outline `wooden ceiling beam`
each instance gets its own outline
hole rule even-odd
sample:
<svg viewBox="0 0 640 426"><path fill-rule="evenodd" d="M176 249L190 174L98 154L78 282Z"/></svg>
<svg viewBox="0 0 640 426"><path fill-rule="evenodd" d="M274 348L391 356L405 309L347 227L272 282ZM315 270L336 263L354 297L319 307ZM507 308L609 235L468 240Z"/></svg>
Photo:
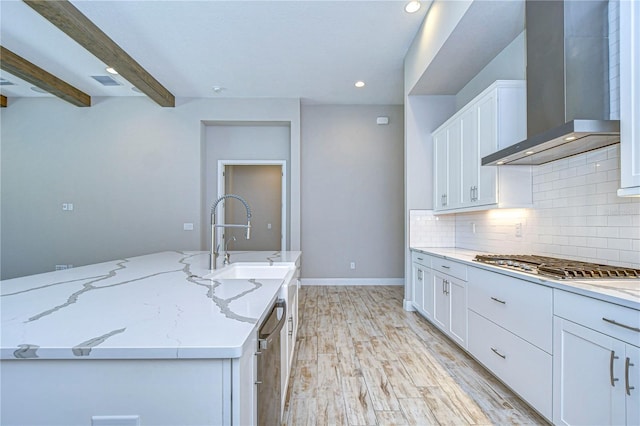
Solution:
<svg viewBox="0 0 640 426"><path fill-rule="evenodd" d="M119 74L161 106L166 107L175 107L175 97L116 43L111 39L99 28L67 0L54 1L46 0L22 0L28 5L107 65L116 69Z"/></svg>
<svg viewBox="0 0 640 426"><path fill-rule="evenodd" d="M42 89L68 102L80 107L86 107L91 106L91 97L85 93L18 55L0 45L0 68L5 71Z"/></svg>
<svg viewBox="0 0 640 426"><path fill-rule="evenodd" d="M0 107L7 107L7 100L6 96L2 95L0 95Z"/></svg>

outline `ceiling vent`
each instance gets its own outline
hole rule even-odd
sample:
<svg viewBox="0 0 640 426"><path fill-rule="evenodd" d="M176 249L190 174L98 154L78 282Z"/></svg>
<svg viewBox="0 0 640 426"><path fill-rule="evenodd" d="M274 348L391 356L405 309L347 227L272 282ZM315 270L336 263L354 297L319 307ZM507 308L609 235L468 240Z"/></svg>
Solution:
<svg viewBox="0 0 640 426"><path fill-rule="evenodd" d="M120 86L123 85L111 77L109 76L103 75L101 76L91 76L91 77L104 86Z"/></svg>

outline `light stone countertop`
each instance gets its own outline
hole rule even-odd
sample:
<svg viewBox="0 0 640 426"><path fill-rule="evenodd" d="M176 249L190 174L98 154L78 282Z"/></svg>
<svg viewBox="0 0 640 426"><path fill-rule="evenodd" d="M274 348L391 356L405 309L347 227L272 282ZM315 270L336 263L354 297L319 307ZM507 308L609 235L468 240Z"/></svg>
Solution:
<svg viewBox="0 0 640 426"><path fill-rule="evenodd" d="M174 251L153 254L35 275L0 281L0 300L1 322L0 359L28 358L51 359L153 359L192 358L235 358L241 356L244 344L276 298L283 283L281 279L249 280L213 280L201 278L209 273L209 252L199 251L182 252ZM301 252L231 252L231 262L251 262L290 263L299 267Z"/></svg>
<svg viewBox="0 0 640 426"><path fill-rule="evenodd" d="M484 252L458 248L426 247L411 247L411 249L425 254L461 262L471 266L529 281L538 284L594 298L634 309L640 310L640 279L629 279L567 280L559 280L534 274L508 269L473 261L476 254L490 254Z"/></svg>

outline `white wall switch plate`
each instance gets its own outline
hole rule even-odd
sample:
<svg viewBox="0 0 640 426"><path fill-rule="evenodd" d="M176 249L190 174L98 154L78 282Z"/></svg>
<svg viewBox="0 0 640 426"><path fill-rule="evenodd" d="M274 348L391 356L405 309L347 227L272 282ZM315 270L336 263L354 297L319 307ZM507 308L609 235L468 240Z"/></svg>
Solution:
<svg viewBox="0 0 640 426"><path fill-rule="evenodd" d="M356 270L356 264L355 262L351 262L350 265L350 269L354 270L355 268Z"/></svg>
<svg viewBox="0 0 640 426"><path fill-rule="evenodd" d="M193 223L184 223L183 226L183 230L187 231L191 231L195 228L194 227Z"/></svg>

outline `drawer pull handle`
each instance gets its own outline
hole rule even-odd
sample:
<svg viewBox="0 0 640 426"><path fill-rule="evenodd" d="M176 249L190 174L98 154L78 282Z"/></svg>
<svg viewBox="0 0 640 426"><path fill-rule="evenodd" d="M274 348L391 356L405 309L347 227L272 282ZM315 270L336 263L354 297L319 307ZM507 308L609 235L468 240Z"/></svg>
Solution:
<svg viewBox="0 0 640 426"><path fill-rule="evenodd" d="M423 260L423 258L419 257L416 258L419 260Z"/></svg>
<svg viewBox="0 0 640 426"><path fill-rule="evenodd" d="M506 355L501 354L498 350L492 347L491 350L497 355L504 359L506 359Z"/></svg>
<svg viewBox="0 0 640 426"><path fill-rule="evenodd" d="M634 389L636 388L632 386L630 386L629 377L629 368L630 366L634 366L634 364L630 362L630 358L627 357L625 363L625 371L626 391L627 395L631 395L630 391Z"/></svg>
<svg viewBox="0 0 640 426"><path fill-rule="evenodd" d="M502 304L506 304L506 301L501 300L494 297L491 297L491 299L497 302Z"/></svg>
<svg viewBox="0 0 640 426"><path fill-rule="evenodd" d="M614 378L613 374L614 366L614 360L619 359L619 357L615 355L615 351L611 351L610 358L610 382L612 387L615 387L615 382L619 380L618 378Z"/></svg>
<svg viewBox="0 0 640 426"><path fill-rule="evenodd" d="M635 327L620 323L614 320L613 320L603 317L602 320L611 324L619 326L633 331L640 332L640 328Z"/></svg>
<svg viewBox="0 0 640 426"><path fill-rule="evenodd" d="M441 266L441 267L446 269L450 269L450 266L442 265Z"/></svg>

